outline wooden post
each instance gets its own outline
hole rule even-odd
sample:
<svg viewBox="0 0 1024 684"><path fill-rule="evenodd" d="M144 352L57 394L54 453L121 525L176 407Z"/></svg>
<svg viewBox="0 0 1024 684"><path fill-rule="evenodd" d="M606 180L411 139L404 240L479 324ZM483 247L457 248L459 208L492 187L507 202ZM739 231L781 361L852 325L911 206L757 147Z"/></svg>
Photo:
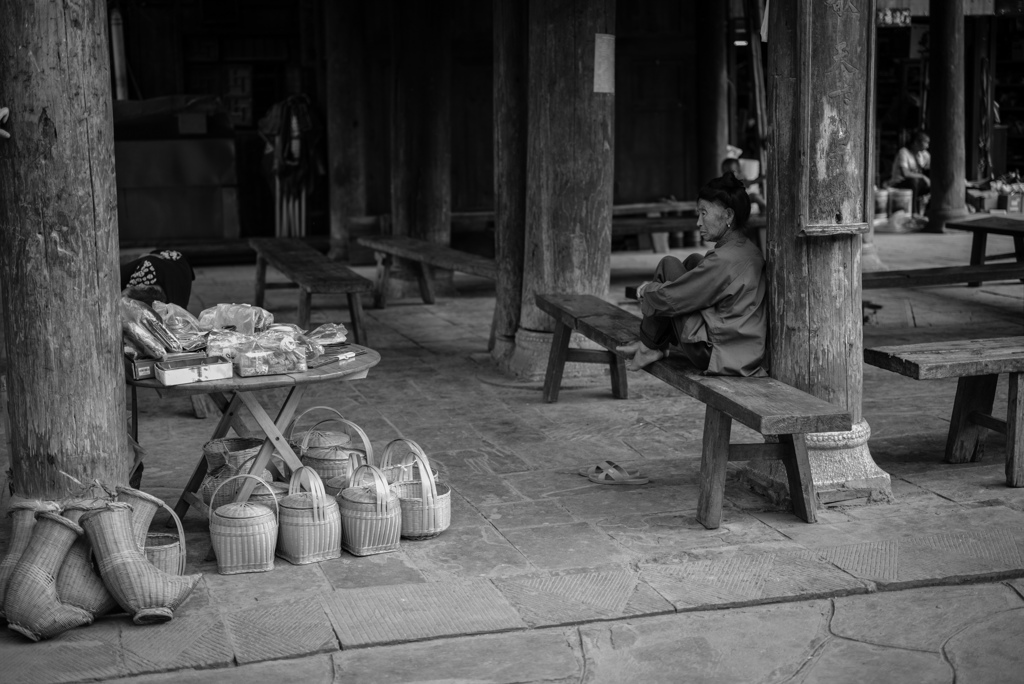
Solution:
<svg viewBox="0 0 1024 684"><path fill-rule="evenodd" d="M943 232L946 222L966 216L965 183L966 176L964 74L964 0L931 0L929 12L929 89L928 116L931 141L931 194L927 210L928 232Z"/></svg>
<svg viewBox="0 0 1024 684"><path fill-rule="evenodd" d="M324 30L328 38L325 42L326 56L327 123L330 215L330 258L344 260L348 259L349 226L348 217L365 215L367 202L365 144L366 117L364 67L365 45L365 31L363 3L324 2Z"/></svg>
<svg viewBox="0 0 1024 684"><path fill-rule="evenodd" d="M696 63L696 87L701 99L696 109L698 180L700 185L721 175L720 165L725 156L729 138L727 49L729 4L724 2L697 2L695 10L697 54ZM750 150L756 154L760 155L760 150Z"/></svg>
<svg viewBox="0 0 1024 684"><path fill-rule="evenodd" d="M497 359L510 354L521 313L525 233L527 147L527 57L527 4L516 0L495 0L493 6L494 39L494 150L495 245L498 268L494 317L494 347L492 351Z"/></svg>
<svg viewBox="0 0 1024 684"><path fill-rule="evenodd" d="M105 0L83 0L79 2L9 2L0 29L0 102L10 109L10 140L0 140L0 275L7 349L11 428L13 484L17 495L55 500L76 487L71 478L86 481L96 478L111 484L125 483L132 457L128 446L120 319L117 307L119 291L118 245L111 93Z"/></svg>
<svg viewBox="0 0 1024 684"><path fill-rule="evenodd" d="M793 3L769 3L768 68L769 115L773 123L769 139L768 166L775 181L768 184L768 235L767 254L770 300L770 369L772 376L850 411L855 429L849 433L829 433L823 438L808 437L816 488L820 491L847 487L872 488L888 496L889 477L874 464L867 450L868 429L861 416L862 354L860 263L861 236L867 229L866 196L873 153L867 104L870 56L873 51L875 0L844 0L840 2L797 0Z"/></svg>
<svg viewBox="0 0 1024 684"><path fill-rule="evenodd" d="M393 35L393 86L391 152L391 197L393 234L410 236L446 245L450 243L451 225L451 130L451 52L449 22L452 15L452 4L441 1L428 3L397 3L392 17ZM400 290L398 297L417 290L415 271L404 266L400 259L391 273L390 283Z"/></svg>

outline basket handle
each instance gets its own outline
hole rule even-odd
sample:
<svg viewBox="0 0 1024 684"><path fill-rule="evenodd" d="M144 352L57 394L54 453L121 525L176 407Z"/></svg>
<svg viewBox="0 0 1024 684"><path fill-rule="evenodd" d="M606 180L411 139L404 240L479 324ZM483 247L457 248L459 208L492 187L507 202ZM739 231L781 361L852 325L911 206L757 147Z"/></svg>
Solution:
<svg viewBox="0 0 1024 684"><path fill-rule="evenodd" d="M325 410L336 414L339 418L344 420L344 416L340 412L333 408L326 406L315 406L305 410L290 422L284 432L285 439L291 439L294 428L305 415L316 410Z"/></svg>
<svg viewBox="0 0 1024 684"><path fill-rule="evenodd" d="M398 464L393 462L393 457L392 453L398 449L400 445L404 444L409 447L409 451L413 451L420 448L418 444L406 438L396 438L387 444L380 458L379 468L383 470Z"/></svg>
<svg viewBox="0 0 1024 684"><path fill-rule="evenodd" d="M302 466L294 471L289 482L289 496L302 492L303 477L307 484L307 491L311 494L313 519L317 522L322 522L326 520L326 508L327 496L322 481L318 474L312 467Z"/></svg>
<svg viewBox="0 0 1024 684"><path fill-rule="evenodd" d="M302 452L305 452L308 446L308 440L314 430L324 423L336 422L340 422L344 424L351 424L351 423L339 415L339 418L330 418L322 420L316 423L305 432L301 445ZM347 431L345 435L348 435Z"/></svg>
<svg viewBox="0 0 1024 684"><path fill-rule="evenodd" d="M252 478L265 487L271 495L275 506L275 513L279 515L279 508L276 495L265 481L257 476L245 473L226 478L214 491L211 497L211 502L215 500L216 495L220 488L233 479L244 478ZM209 508L209 522L212 524L214 512L212 505Z"/></svg>
<svg viewBox="0 0 1024 684"><path fill-rule="evenodd" d="M376 513L382 515L386 512L386 506L390 489L386 479L382 472L376 467L371 464L364 464L353 470L349 480L348 487L354 487L360 485L363 473L368 473L371 480L371 486L374 488L376 496Z"/></svg>
<svg viewBox="0 0 1024 684"><path fill-rule="evenodd" d="M358 435L363 443L366 456L367 464L373 464L373 453L372 446L368 437L364 431L357 425L353 422L343 418L337 419L328 419L316 424L319 425L323 422L328 422L334 420L352 428ZM307 431L300 448L305 451L308 445L308 439L311 431Z"/></svg>
<svg viewBox="0 0 1024 684"><path fill-rule="evenodd" d="M437 497L436 482L428 459L425 453L418 445L412 443L414 449L404 457L401 463L402 467L396 482L403 481L407 473L411 476L413 464L419 467L421 498L426 502L434 502Z"/></svg>
<svg viewBox="0 0 1024 684"><path fill-rule="evenodd" d="M179 576L184 574L186 563L186 546L184 530L180 519L171 507L161 500L160 505L169 512L176 525L178 533L179 556L177 573Z"/></svg>

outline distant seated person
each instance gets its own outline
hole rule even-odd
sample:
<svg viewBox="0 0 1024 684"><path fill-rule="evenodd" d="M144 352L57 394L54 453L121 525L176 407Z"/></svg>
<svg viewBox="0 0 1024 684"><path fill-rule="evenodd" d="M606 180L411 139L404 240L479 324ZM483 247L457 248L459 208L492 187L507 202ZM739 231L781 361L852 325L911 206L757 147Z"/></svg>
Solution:
<svg viewBox="0 0 1024 684"><path fill-rule="evenodd" d="M747 180L741 169L741 164L738 158L729 157L721 161L721 171L723 175L731 173L742 182L743 182L752 203L758 207L760 213L765 213L766 209L766 203L758 188L755 184L756 180Z"/></svg>
<svg viewBox="0 0 1024 684"><path fill-rule="evenodd" d="M701 238L716 245L704 255L694 254L681 261L673 256L664 257L657 266L652 281L643 283L637 290L642 312L639 340L616 349L630 357L626 366L631 370L638 370L666 356L671 346L698 369L709 375L767 376L763 366L767 327L765 263L760 249L746 235L743 227L750 214L750 199L742 182L731 172L710 181L699 190L697 208Z"/></svg>
<svg viewBox="0 0 1024 684"><path fill-rule="evenodd" d="M891 176L888 184L890 188L909 189L913 191L915 202L930 192L930 155L928 151L930 143L930 137L926 132L919 130L914 133L909 147L904 147L899 150L893 164Z"/></svg>
<svg viewBox="0 0 1024 684"><path fill-rule="evenodd" d="M151 305L155 301L175 304L187 309L190 297L192 284L195 278L193 270L183 254L174 250L155 250L151 253L121 265L121 290L124 295Z"/></svg>

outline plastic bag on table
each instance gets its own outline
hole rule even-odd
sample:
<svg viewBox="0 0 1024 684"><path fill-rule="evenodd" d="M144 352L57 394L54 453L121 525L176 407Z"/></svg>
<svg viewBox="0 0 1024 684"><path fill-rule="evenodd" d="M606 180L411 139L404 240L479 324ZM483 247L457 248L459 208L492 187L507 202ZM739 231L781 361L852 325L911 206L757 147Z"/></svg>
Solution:
<svg viewBox="0 0 1024 684"><path fill-rule="evenodd" d="M346 341L347 337L347 330L343 324L325 323L310 331L306 336L322 345L338 344Z"/></svg>
<svg viewBox="0 0 1024 684"><path fill-rule="evenodd" d="M200 328L198 319L184 308L172 303L154 302L152 307L160 317L167 328L180 343L183 351L196 351L202 349L206 346L206 332Z"/></svg>
<svg viewBox="0 0 1024 684"><path fill-rule="evenodd" d="M254 336L241 333L236 331L220 330L215 330L208 333L206 339L206 350L207 356L222 356L232 361L241 349L250 347L254 340Z"/></svg>
<svg viewBox="0 0 1024 684"><path fill-rule="evenodd" d="M123 335L122 339L123 345L123 351L126 358L133 361L137 359L142 358L144 354L137 344L132 341L127 335Z"/></svg>
<svg viewBox="0 0 1024 684"><path fill-rule="evenodd" d="M264 309L247 304L230 304L222 303L202 311L198 319L200 328L204 330L215 330L231 328L238 332L251 335L263 331L273 324L273 315Z"/></svg>
<svg viewBox="0 0 1024 684"><path fill-rule="evenodd" d="M145 303L125 296L120 297L119 309L122 321L137 325L149 332L166 351L178 353L183 351L181 344L173 334L166 327L160 317L152 307Z"/></svg>
<svg viewBox="0 0 1024 684"><path fill-rule="evenodd" d="M265 332L258 336L248 345L239 349L234 359L237 372L242 377L307 371L306 352L305 344L296 338L300 337L290 331L274 330Z"/></svg>
<svg viewBox="0 0 1024 684"><path fill-rule="evenodd" d="M150 357L162 360L166 358L167 350L160 341L139 323L126 319L122 319L122 327L124 336L132 343L140 349L143 357Z"/></svg>
<svg viewBox="0 0 1024 684"><path fill-rule="evenodd" d="M274 335L280 335L293 336L300 347L304 347L307 361L315 359L324 353L324 348L321 344L305 335L300 327L294 324L288 324L280 323L269 326L267 330L260 334L260 337L269 340L273 346Z"/></svg>

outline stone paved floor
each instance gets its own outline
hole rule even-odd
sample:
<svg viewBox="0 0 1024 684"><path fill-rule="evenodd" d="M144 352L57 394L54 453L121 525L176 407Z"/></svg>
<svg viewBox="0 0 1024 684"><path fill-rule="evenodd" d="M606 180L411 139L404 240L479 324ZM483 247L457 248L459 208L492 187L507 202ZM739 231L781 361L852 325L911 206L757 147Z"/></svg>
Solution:
<svg viewBox="0 0 1024 684"><path fill-rule="evenodd" d="M453 527L436 539L403 543L396 553L294 566L280 559L269 573L222 576L207 558L207 522L193 511L186 516L190 571L204 578L170 624L139 628L123 617L108 618L45 643L31 644L5 629L0 635L6 682L58 682L129 677L137 681L554 682L677 682L827 681L996 682L1019 676L1024 620L1024 491L1003 486L1003 439L990 436L987 460L959 466L941 463L955 381L916 382L868 366L864 371L864 416L872 428L871 455L892 478L895 502L821 509L818 525L808 525L749 490L730 472L722 528L707 531L695 521L703 406L644 374L631 375L630 400L612 400L606 375L568 379L557 404L542 403L539 383L513 380L495 371L486 352L494 289L486 281L456 276L459 292L427 307L416 299L399 300L384 310L368 310L370 343L383 357L367 379L312 389L304 405L329 404L365 429L377 451L399 435L420 443L452 489ZM867 299L882 306L865 329L865 344L1021 334L1024 293L1020 283L868 292ZM141 440L149 451L142 488L173 504L216 420L195 418L188 400L141 394ZM969 235L878 235L881 258L893 268L965 262ZM200 268L190 310L220 302L252 300L252 266ZM652 482L642 487L601 487L577 475L579 467L607 459L644 470ZM612 297L644 279L659 256L633 252L614 255ZM313 322L347 320L343 297L315 297ZM271 290L266 305L280 321L295 320L295 292ZM1002 380L995 410L1005 409L1006 383ZM1009 245L993 239L990 253L1009 251Z"/></svg>

